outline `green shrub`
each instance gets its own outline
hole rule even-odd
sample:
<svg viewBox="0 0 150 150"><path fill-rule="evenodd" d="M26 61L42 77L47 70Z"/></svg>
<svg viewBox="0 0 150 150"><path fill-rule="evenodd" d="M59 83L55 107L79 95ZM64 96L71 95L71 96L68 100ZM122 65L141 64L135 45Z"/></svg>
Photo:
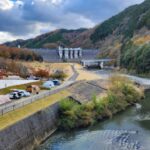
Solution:
<svg viewBox="0 0 150 150"><path fill-rule="evenodd" d="M66 111L70 110L76 105L77 105L75 102L69 99L65 99L61 101L60 102L59 104L60 108L61 111Z"/></svg>
<svg viewBox="0 0 150 150"><path fill-rule="evenodd" d="M91 125L92 125L98 120L100 120L107 117L111 118L113 114L125 109L128 106L140 100L143 95L143 92L136 87L131 81L126 78L121 76L115 75L110 78L110 87L106 96L104 97L99 98L99 99L94 96L92 100L92 101L89 102L85 104L81 104L81 105L72 100L68 99L62 100L60 103L60 117L59 124L60 128L68 130L75 128L81 127L85 127Z"/></svg>
<svg viewBox="0 0 150 150"><path fill-rule="evenodd" d="M64 80L67 76L63 71L59 70L49 76L52 78L55 79Z"/></svg>

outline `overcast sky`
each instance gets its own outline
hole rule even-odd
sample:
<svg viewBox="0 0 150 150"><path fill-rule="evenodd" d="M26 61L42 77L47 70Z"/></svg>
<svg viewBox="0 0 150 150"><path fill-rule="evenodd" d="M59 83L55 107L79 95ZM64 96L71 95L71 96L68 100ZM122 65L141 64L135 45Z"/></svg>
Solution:
<svg viewBox="0 0 150 150"><path fill-rule="evenodd" d="M83 27L88 28L92 27L101 22L114 15L131 5L140 3L145 0L0 0L0 43L13 40L20 38L27 39L52 30L60 28L75 29Z"/></svg>

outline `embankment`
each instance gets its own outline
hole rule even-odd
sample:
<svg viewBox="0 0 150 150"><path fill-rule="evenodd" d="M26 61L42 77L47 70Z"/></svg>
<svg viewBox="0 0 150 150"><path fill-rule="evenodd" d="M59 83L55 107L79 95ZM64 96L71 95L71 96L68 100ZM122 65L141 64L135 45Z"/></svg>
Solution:
<svg viewBox="0 0 150 150"><path fill-rule="evenodd" d="M41 142L55 131L57 127L58 115L58 109L59 105L60 104L56 103L52 105L24 119L23 120L16 123L0 131L0 150L31 150L38 146ZM77 99L79 103L85 103L91 100L92 95L94 92L97 96L98 95L104 91L98 84L102 83L102 81L92 81L88 83L85 81L80 81L75 84L71 85L68 89L69 93L71 93L72 97ZM67 97L68 94L60 93L60 95L55 98L53 97L48 98L47 101L51 101L55 99L60 99L64 97ZM43 103L46 101L41 101L38 105L47 105L47 103L45 104ZM15 114L19 116L19 112ZM5 120L0 120L1 121L7 121ZM33 107L29 107L27 108L31 108ZM27 111L31 111L30 109Z"/></svg>
<svg viewBox="0 0 150 150"><path fill-rule="evenodd" d="M31 150L35 148L38 145L46 138L50 135L55 131L57 127L58 113L58 103L56 103L45 109L40 111L29 117L1 131L0 132L0 150Z"/></svg>

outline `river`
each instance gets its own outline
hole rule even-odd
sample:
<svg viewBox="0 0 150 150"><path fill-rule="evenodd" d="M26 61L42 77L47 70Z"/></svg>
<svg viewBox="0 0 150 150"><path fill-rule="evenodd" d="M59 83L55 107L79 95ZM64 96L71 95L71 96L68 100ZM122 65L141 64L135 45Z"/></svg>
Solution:
<svg viewBox="0 0 150 150"><path fill-rule="evenodd" d="M103 121L98 123L94 126L84 129L68 132L57 132L51 136L48 140L39 147L38 150L150 150L150 91L146 93L146 97L142 102L141 104L137 104L136 106L128 108L127 110L116 115L111 119Z"/></svg>

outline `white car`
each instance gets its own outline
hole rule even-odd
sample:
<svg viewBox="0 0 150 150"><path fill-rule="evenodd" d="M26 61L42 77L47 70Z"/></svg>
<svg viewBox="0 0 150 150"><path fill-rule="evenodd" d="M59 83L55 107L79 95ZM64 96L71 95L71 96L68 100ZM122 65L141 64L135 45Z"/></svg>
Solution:
<svg viewBox="0 0 150 150"><path fill-rule="evenodd" d="M41 86L48 89L54 88L52 87L55 87L54 82L52 81L47 81Z"/></svg>
<svg viewBox="0 0 150 150"><path fill-rule="evenodd" d="M18 92L21 96L22 97L29 97L31 94L28 92L24 90L19 90Z"/></svg>

